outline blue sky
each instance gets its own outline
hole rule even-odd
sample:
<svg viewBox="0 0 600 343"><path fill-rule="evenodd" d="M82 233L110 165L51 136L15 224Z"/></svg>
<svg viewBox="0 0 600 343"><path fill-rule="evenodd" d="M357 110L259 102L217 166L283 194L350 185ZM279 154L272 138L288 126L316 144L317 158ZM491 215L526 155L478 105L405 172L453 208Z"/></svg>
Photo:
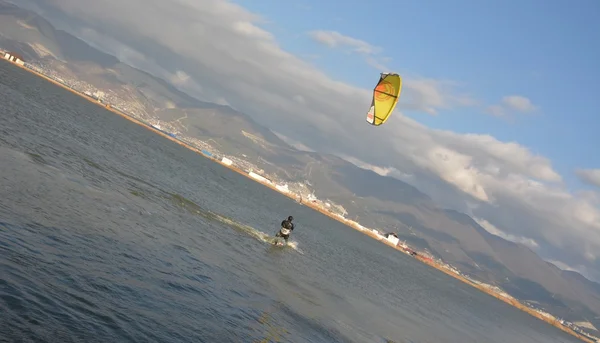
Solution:
<svg viewBox="0 0 600 343"><path fill-rule="evenodd" d="M539 108L535 113L511 114L512 120L491 116L479 108L462 108L438 112L436 116L408 111L404 114L430 127L465 133L488 133L503 141L515 141L550 159L572 190L583 187L574 174L574 168L600 168L600 157L595 148L600 142L596 134L599 127L600 103L597 82L600 78L600 2L592 0L568 1L504 1L488 2L465 0L459 1L381 1L374 3L363 1L305 1L294 3L270 0L260 1L236 0L239 4L263 16L268 21L262 26L272 32L285 50L304 57L333 77L361 87L371 87L378 77L379 70L369 66L358 56L327 48L314 42L306 33L313 30L329 30L362 40L384 49L379 56L392 58L386 65L406 77L414 76L451 80L459 83L460 90L469 94L486 106L498 103L506 95L520 95L528 98Z"/></svg>

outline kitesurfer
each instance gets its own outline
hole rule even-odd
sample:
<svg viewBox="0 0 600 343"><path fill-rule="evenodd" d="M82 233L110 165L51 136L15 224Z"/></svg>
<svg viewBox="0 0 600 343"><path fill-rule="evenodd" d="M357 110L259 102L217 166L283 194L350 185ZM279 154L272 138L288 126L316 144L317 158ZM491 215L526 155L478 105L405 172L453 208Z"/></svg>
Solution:
<svg viewBox="0 0 600 343"><path fill-rule="evenodd" d="M281 222L281 227L279 231L277 232L276 237L280 237L284 239L287 245L287 243L288 239L291 233L294 229L293 218L294 217L290 216L289 217Z"/></svg>

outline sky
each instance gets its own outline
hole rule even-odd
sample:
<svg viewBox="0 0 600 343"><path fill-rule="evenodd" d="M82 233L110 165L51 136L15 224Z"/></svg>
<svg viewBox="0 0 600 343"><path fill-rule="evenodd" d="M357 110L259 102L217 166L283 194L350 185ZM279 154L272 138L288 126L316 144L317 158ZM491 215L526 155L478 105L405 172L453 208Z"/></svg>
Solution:
<svg viewBox="0 0 600 343"><path fill-rule="evenodd" d="M149 0L22 0L43 12L52 8L68 18L70 32L130 64L164 78L201 99L229 105L253 117L299 147L338 154L360 166L407 182L422 190L443 206L466 212L490 232L525 245L562 268L578 270L589 277L600 281L600 156L594 149L599 146L598 125L600 60L600 2L593 0L580 0L575 3L535 0L486 2L465 0L449 1L349 1ZM373 89L382 71L398 72L403 78L403 89L395 114L381 127L372 127L365 120ZM373 142L381 147L374 152Z"/></svg>
<svg viewBox="0 0 600 343"><path fill-rule="evenodd" d="M448 108L436 116L424 117L422 110L402 113L428 126L463 133L486 133L504 141L516 141L532 151L549 157L570 188L579 189L589 186L578 179L574 169L600 166L600 155L594 154L594 144L581 144L582 141L599 142L595 134L600 126L595 118L600 114L600 99L592 89L598 89L600 43L595 43L600 37L600 4L596 1L580 1L577 7L565 2L529 1L504 1L490 4L479 1L379 1L376 7L365 1L350 1L341 6L336 2L305 1L296 5L274 0L260 1L239 0L235 1L270 21L263 26L278 36L283 48L303 56L320 56L314 63L331 76L359 87L370 87L380 71L395 71L406 77L422 77L451 81L460 85L459 90L480 102L479 106ZM347 57L347 52L361 47L348 42L344 46L342 35L362 41L373 50L374 67L362 66L360 56ZM503 98L513 95L527 98L533 111L519 111L518 104L503 104ZM322 32L320 36L303 35L298 33L329 30L329 38ZM383 20L376 19L389 11L389 17ZM555 143L558 136L564 139L560 145ZM336 33L338 37L337 46L332 39ZM333 44L339 49L330 49Z"/></svg>

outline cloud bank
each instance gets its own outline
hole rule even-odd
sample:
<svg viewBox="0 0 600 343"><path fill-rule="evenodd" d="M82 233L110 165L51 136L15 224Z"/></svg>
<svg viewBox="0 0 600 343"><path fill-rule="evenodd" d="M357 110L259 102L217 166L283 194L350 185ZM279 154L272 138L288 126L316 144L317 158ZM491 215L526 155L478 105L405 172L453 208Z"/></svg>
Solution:
<svg viewBox="0 0 600 343"><path fill-rule="evenodd" d="M492 105L487 108L487 112L495 116L504 116L510 113L531 113L536 111L539 109L531 101L531 100L525 97L517 95L503 97L503 98L500 104Z"/></svg>
<svg viewBox="0 0 600 343"><path fill-rule="evenodd" d="M434 114L450 109L477 105L478 101L457 91L456 83L450 80L406 79L399 109L384 126L376 128L365 124L364 120L370 101L370 85L358 88L333 79L309 63L281 49L273 35L259 26L264 19L229 1L215 0L102 0L43 0L44 6L52 6L69 16L78 33L118 56L123 56L126 48L128 57L151 72L172 78L182 88L205 100L227 103L263 122L282 135L306 148L342 154L384 173L403 178L424 191L444 205L469 213L496 234L528 245L542 256L572 266L584 265L598 271L597 255L600 247L600 212L592 198L570 193L562 184L562 179L547 158L537 155L515 142L503 142L484 134L464 134L432 129L402 115L401 111L414 110ZM381 50L364 41L317 28L309 35L329 48L344 48L365 56L374 56ZM529 99L517 95L504 97L500 104L487 108L491 114L502 115L512 111L530 113L538 109ZM582 170L579 176L591 183L600 181L597 174ZM367 146L369 141L386 141L376 153Z"/></svg>
<svg viewBox="0 0 600 343"><path fill-rule="evenodd" d="M581 181L589 185L594 185L592 186L600 187L600 169L579 169L575 172Z"/></svg>

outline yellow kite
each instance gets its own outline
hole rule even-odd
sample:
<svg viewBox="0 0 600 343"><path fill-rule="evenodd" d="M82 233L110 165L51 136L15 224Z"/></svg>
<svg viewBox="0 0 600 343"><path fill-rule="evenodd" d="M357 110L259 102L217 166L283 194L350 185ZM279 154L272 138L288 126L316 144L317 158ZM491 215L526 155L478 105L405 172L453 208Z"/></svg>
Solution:
<svg viewBox="0 0 600 343"><path fill-rule="evenodd" d="M400 95L402 84L402 79L398 74L392 73L381 73L379 81L374 89L371 106L367 114L366 120L370 125L378 126L386 122L386 121L394 109L398 101Z"/></svg>

